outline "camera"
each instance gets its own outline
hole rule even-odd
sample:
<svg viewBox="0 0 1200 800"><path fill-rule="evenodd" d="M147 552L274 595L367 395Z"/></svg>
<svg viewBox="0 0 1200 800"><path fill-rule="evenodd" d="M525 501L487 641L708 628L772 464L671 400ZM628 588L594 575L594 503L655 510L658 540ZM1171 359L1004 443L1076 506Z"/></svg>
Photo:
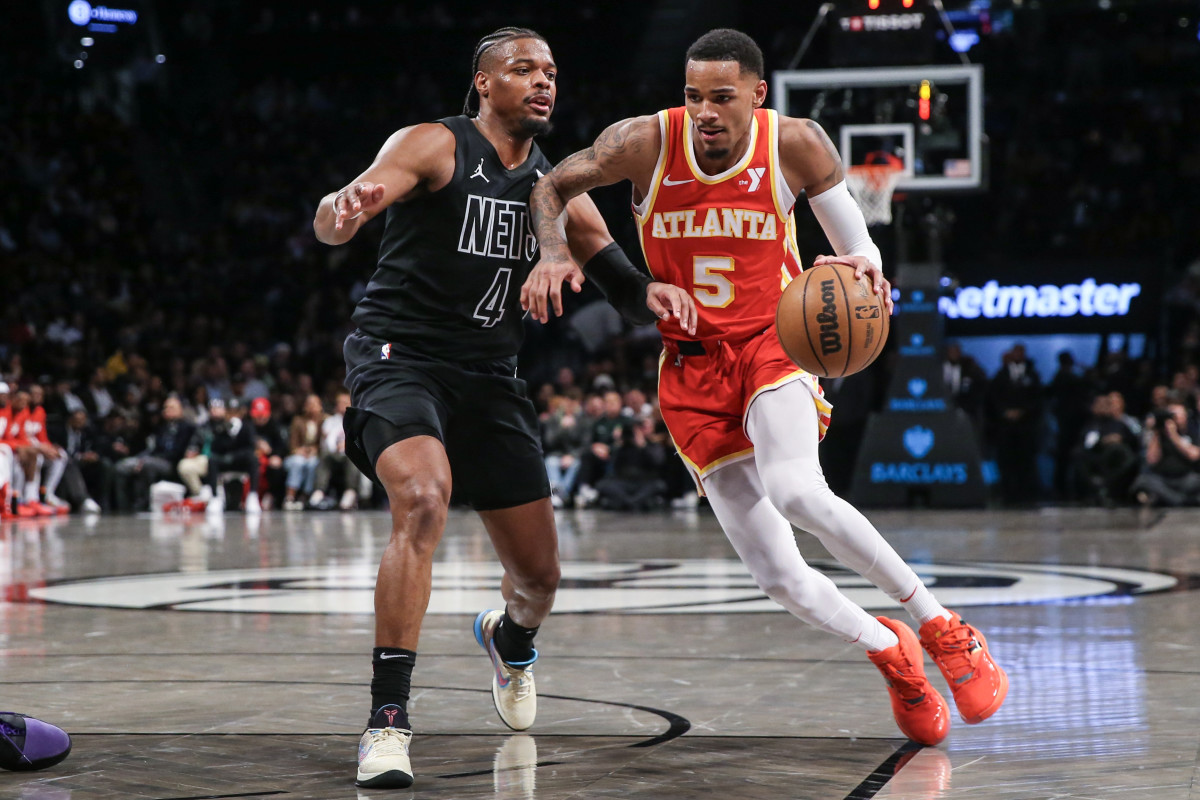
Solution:
<svg viewBox="0 0 1200 800"><path fill-rule="evenodd" d="M1166 421L1174 419L1174 415L1167 409L1155 409L1151 415L1153 419L1155 428L1158 430L1164 430Z"/></svg>

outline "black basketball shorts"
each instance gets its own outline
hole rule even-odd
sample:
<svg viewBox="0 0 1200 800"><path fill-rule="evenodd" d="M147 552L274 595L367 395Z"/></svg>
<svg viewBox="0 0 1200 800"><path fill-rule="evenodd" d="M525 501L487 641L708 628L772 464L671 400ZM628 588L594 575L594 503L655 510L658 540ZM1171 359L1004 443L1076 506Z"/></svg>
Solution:
<svg viewBox="0 0 1200 800"><path fill-rule="evenodd" d="M445 447L453 476L455 496L479 511L514 507L550 496L535 407L526 396L526 383L510 374L492 374L502 368L500 361L469 365L417 358L384 341L355 330L345 340L346 382L353 404L345 419L347 455L371 478L378 481L374 467L382 450L392 443L421 434L437 437ZM378 434L364 438L363 432L373 415L391 424L382 447Z"/></svg>

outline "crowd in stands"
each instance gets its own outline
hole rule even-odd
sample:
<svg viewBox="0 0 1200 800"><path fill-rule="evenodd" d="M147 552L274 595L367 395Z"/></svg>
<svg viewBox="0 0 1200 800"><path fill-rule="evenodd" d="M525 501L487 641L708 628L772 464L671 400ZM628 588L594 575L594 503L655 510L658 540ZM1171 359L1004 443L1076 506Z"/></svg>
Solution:
<svg viewBox="0 0 1200 800"><path fill-rule="evenodd" d="M349 4L322 12L276 1L248 8L218 0L192 0L158 22L165 65L143 56L126 66L71 68L53 35L30 35L0 50L0 70L29 79L0 82L0 362L13 498L45 515L65 504L83 510L141 508L160 477L183 483L194 498L244 508L376 504L334 437L343 375L341 345L374 262L378 225L339 249L316 244L309 226L318 198L357 175L390 132L404 125L458 112L472 45L479 35L503 24L530 24L551 39L563 70L554 132L543 145L552 160L587 144L608 121L678 103L678 74L655 79L634 72L646 57L613 62L610 44L645 20L645 5L578 3L554 23L520 10L461 16L442 4L381 10ZM999 496L1007 503L1195 500L1196 364L1200 363L1200 275L1184 274L1185 263L1200 254L1200 193L1186 190L1200 178L1198 85L1182 78L1196 67L1195 20L1183 31L1177 16L1054 12L1019 11L1013 33L985 39L970 55L985 64L991 189L980 196L944 199L958 218L945 253L952 270L1045 254L1058 258L1127 257L1164 273L1168 322L1151 358L1133 362L1114 352L1099 365L1034 365L1015 355L997 375L975 375L966 404L1000 470ZM630 329L587 287L567 300L567 315L544 326L530 322L520 368L539 404L556 504L642 507L694 503L692 484L666 436L654 399L658 343L653 329ZM762 41L770 69L786 64L809 21L801 16L769 31L751 9L719 22L741 26ZM624 188L596 194L616 237L636 261L639 252ZM805 261L828 248L804 209L796 217ZM389 53L366 79L347 53Z"/></svg>

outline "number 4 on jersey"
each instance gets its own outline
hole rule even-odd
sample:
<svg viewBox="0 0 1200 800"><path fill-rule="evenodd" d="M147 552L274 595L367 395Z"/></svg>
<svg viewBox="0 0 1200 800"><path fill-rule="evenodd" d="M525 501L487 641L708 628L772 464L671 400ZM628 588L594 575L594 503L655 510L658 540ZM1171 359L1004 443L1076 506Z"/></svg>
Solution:
<svg viewBox="0 0 1200 800"><path fill-rule="evenodd" d="M497 273L491 285L475 309L474 318L483 322L482 327L489 328L497 324L503 317L505 310L505 302L509 289L512 270L509 268L500 268Z"/></svg>

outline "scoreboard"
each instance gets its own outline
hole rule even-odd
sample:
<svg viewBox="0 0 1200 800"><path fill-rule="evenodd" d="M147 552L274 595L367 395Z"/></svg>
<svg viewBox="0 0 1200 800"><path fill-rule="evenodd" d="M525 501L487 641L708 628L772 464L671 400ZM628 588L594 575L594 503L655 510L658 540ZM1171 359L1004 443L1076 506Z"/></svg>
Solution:
<svg viewBox="0 0 1200 800"><path fill-rule="evenodd" d="M831 13L830 30L830 62L837 67L906 65L930 63L933 55L938 25L937 12L930 0L837 0Z"/></svg>

